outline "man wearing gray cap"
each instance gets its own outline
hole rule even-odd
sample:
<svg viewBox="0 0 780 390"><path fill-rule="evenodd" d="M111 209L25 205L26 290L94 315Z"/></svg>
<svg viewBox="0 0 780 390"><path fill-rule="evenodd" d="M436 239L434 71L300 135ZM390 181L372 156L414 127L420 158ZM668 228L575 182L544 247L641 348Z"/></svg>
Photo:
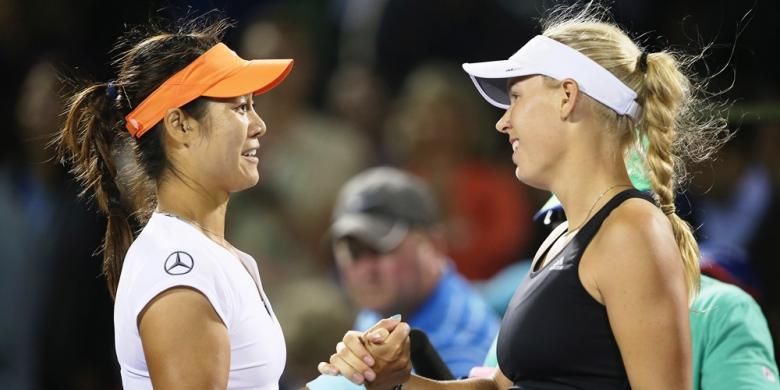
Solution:
<svg viewBox="0 0 780 390"><path fill-rule="evenodd" d="M381 167L367 170L351 179L342 189L334 211L331 235L334 256L344 285L351 299L362 309L356 320L355 329L364 331L382 319L399 313L410 326L425 331L444 362L456 377L466 377L472 367L480 365L498 330L498 319L477 293L456 271L452 263L446 256L437 207L431 191L421 179L393 168ZM339 380L343 377L330 377L319 380ZM310 389L317 388L314 382L309 384Z"/></svg>

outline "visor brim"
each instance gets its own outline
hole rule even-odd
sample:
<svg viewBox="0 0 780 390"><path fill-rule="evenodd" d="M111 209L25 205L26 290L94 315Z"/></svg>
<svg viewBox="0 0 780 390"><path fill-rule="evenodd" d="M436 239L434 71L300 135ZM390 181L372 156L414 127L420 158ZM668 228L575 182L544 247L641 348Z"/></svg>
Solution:
<svg viewBox="0 0 780 390"><path fill-rule="evenodd" d="M492 105L498 108L505 109L509 109L510 101L508 91L508 81L513 78L526 76L538 73L519 64L508 60L503 60L499 61L494 61L475 63L465 63L461 66L469 75L476 88L484 99Z"/></svg>
<svg viewBox="0 0 780 390"><path fill-rule="evenodd" d="M278 85L288 76L292 69L294 60L290 59L275 59L273 60L257 60L247 61L245 66L226 78L221 80L203 93L202 96L221 98L227 98L245 95L250 93L257 95L267 92Z"/></svg>

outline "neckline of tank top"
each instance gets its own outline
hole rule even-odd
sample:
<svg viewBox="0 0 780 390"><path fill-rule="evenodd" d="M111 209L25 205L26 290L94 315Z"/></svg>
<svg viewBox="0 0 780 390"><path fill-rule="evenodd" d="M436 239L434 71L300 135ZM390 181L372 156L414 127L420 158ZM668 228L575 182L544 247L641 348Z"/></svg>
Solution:
<svg viewBox="0 0 780 390"><path fill-rule="evenodd" d="M538 262L544 262L544 258L548 255L550 251L557 242L566 235L566 229L561 229L561 231L553 241L546 246L536 261L532 261L530 273L537 273L544 269L548 265L553 261L554 261L558 254L561 254L573 237L558 251L555 256L545 263L540 267L536 267ZM550 234L555 233L555 230L559 229L560 226L554 229ZM561 225L566 222L565 220Z"/></svg>
<svg viewBox="0 0 780 390"><path fill-rule="evenodd" d="M177 215L165 212L155 210L154 213L163 216L173 219L188 227L204 238L211 244L215 247L227 253L232 257L237 259L240 261L243 256L248 256L231 244L232 250L222 245L214 240L197 227L184 218Z"/></svg>
<svg viewBox="0 0 780 390"><path fill-rule="evenodd" d="M572 242L576 241L582 232L587 230L591 225L604 210L609 205L619 197L624 196L625 193L634 192L641 194L641 192L635 188L631 187L615 194L596 211L590 219L577 230L575 235L565 244L563 246L544 266L538 269L534 270L533 265L529 272L529 276L532 278L541 273L559 260L559 257L566 253ZM562 233L545 251L549 251L554 245L563 235ZM618 206L612 208L613 210ZM546 256L546 252L543 256Z"/></svg>

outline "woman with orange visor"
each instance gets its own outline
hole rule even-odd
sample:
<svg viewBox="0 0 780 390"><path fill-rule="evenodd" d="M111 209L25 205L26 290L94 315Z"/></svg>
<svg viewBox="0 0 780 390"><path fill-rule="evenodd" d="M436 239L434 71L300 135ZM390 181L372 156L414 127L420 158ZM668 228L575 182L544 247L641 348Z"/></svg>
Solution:
<svg viewBox="0 0 780 390"><path fill-rule="evenodd" d="M258 150L267 126L253 108L253 96L267 91L280 84L292 69L292 59L244 61L220 41L228 22L199 19L178 25L174 31L133 31L116 46L116 80L85 85L71 98L64 126L55 140L61 160L66 163L108 220L103 248L104 270L115 305L114 315L116 347L124 389L276 389L285 363L285 345L280 325L265 295L254 259L231 245L224 237L225 215L230 193L253 187L259 181Z"/></svg>

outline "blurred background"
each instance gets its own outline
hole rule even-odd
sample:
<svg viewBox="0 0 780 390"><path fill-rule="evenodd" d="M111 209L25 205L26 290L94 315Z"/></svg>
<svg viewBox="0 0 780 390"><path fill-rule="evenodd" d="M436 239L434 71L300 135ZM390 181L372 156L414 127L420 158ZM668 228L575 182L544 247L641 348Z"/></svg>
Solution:
<svg viewBox="0 0 780 390"><path fill-rule="evenodd" d="M58 126L64 103L59 73L101 81L112 80L109 49L126 26L145 23L150 17L171 18L218 8L238 23L225 40L245 58L293 57L297 65L283 87L258 98L255 107L270 129L261 144L261 185L233 197L228 217L228 239L258 260L266 289L284 329L288 345L288 362L282 388L296 388L316 375L316 363L327 358L336 342L352 324L356 310L341 291L325 235L338 188L349 178L366 167L382 164L398 166L420 175L432 185L445 214L448 251L460 272L479 286L491 280L510 264L529 258L547 231L531 218L549 196L515 181L509 146L493 127L501 113L481 100L459 63L507 58L539 30L537 18L556 2L536 0L395 0L205 1L0 0L0 70L3 86L0 107L4 135L0 145L0 389L117 389L121 387L113 344L112 303L100 272L100 256L96 254L106 223L88 202L77 197L79 191L63 167L54 162L46 143ZM677 202L681 212L696 228L708 268L720 278L742 286L762 305L776 341L780 336L780 288L777 256L771 248L780 222L780 78L777 73L780 4L772 0L749 2L718 0L624 0L611 5L616 21L640 38L651 52L667 46L690 54L713 42L707 58L696 65L700 74L714 75L709 89L733 104L728 116L736 135L712 162L692 167L693 181Z"/></svg>

